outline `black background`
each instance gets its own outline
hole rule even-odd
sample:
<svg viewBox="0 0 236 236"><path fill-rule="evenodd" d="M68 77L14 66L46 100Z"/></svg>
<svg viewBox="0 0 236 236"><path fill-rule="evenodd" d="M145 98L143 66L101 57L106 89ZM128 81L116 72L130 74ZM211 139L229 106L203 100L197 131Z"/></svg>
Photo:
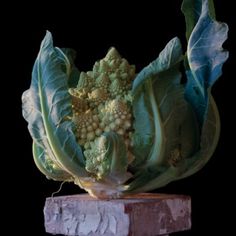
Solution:
<svg viewBox="0 0 236 236"><path fill-rule="evenodd" d="M54 192L58 190L60 183L47 180L37 169L33 162L31 150L31 140L27 128L27 124L23 119L21 113L21 95L30 85L32 67L38 52L40 43L47 29L53 33L54 45L61 47L72 47L78 52L76 63L79 69L85 71L89 70L95 61L103 57L110 46L115 46L118 50L131 64L135 64L138 71L155 59L169 40L176 36L180 38L185 49L185 27L184 18L180 10L181 0L165 0L151 4L146 1L128 4L127 2L115 1L110 1L105 4L97 5L93 2L84 4L79 1L68 1L62 4L56 3L50 6L46 3L30 3L12 6L8 9L9 14L4 19L6 29L4 37L10 45L7 55L10 57L7 63L9 67L5 81L10 89L10 95L4 97L3 103L5 111L3 126L10 127L13 131L5 133L4 138L6 142L6 154L2 155L7 164L1 166L4 177L3 195L7 198L10 208L7 212L6 222L15 221L17 226L9 228L11 234L16 233L20 235L48 235L44 232L43 219L43 209L45 198L50 196ZM235 52L236 37L235 36L236 22L233 3L217 0L215 3L217 19L229 24L229 38L223 47L230 51L230 57L223 67L223 75L215 85L212 91L217 103L221 117L222 129L219 144L210 162L198 173L186 179L172 183L167 186L155 191L160 192L191 195L192 200L192 230L175 235L201 235L218 232L227 235L233 227L229 213L233 212L234 200L232 191L235 189L234 176L235 141L234 128L235 91L234 86L236 61ZM59 194L70 194L84 192L72 184L65 184ZM6 49L4 44L2 49Z"/></svg>

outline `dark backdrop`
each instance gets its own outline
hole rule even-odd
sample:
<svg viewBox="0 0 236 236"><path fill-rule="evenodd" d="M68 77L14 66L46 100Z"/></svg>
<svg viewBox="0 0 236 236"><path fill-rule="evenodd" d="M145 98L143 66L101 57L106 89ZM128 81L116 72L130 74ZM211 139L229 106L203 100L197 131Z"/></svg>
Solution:
<svg viewBox="0 0 236 236"><path fill-rule="evenodd" d="M11 203L8 213L12 217L5 217L8 224L12 218L17 223L17 227L9 227L10 233L16 232L20 235L48 235L44 232L43 219L43 209L45 198L50 196L54 191L58 190L60 183L47 180L37 169L34 165L31 150L31 139L28 132L26 123L21 116L21 93L30 86L32 66L37 55L40 43L44 36L46 30L50 30L53 35L55 45L61 47L72 47L78 52L76 63L79 69L85 71L89 70L95 61L103 57L110 46L115 46L129 62L136 65L138 71L157 57L168 41L175 36L179 36L185 48L185 27L184 18L180 10L181 0L167 0L165 1L156 1L156 4L145 1L141 3L131 3L116 1L110 1L105 4L99 5L92 2L84 4L79 1L67 1L62 4L56 3L50 6L45 3L28 3L24 5L12 5L4 22L6 27L5 39L11 43L8 55L11 67L6 71L8 75L5 80L10 91L10 96L5 97L4 102L8 116L5 124L10 124L11 132L7 132L5 137L8 156L3 154L3 159L8 162L7 167L2 170L5 174L3 194ZM203 235L207 233L220 232L225 236L233 227L229 213L233 211L234 201L232 192L235 188L234 177L235 140L234 136L234 115L235 103L234 82L235 78L234 71L236 65L235 50L236 39L235 34L235 21L232 1L223 1L215 0L217 19L228 23L230 28L229 38L224 47L230 51L230 58L224 66L223 75L213 88L213 94L216 100L221 117L222 127L221 137L217 148L211 160L200 172L186 179L172 183L156 192L174 193L190 195L192 199L192 219L193 223L192 230L178 235ZM65 184L59 194L70 194L84 192L72 184Z"/></svg>

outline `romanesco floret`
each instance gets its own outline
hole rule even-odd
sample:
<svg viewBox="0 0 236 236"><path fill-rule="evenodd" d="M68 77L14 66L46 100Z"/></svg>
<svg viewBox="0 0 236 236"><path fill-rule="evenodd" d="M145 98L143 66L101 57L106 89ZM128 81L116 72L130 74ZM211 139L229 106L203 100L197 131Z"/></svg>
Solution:
<svg viewBox="0 0 236 236"><path fill-rule="evenodd" d="M91 93L88 93L88 100L91 108L93 108L99 106L99 105L104 103L104 101L107 101L109 97L109 95L108 91L104 88L98 88L94 89Z"/></svg>
<svg viewBox="0 0 236 236"><path fill-rule="evenodd" d="M126 85L125 85L124 81L123 81L119 79L114 79L111 84L109 88L109 92L111 93L112 98L121 97L127 93Z"/></svg>
<svg viewBox="0 0 236 236"><path fill-rule="evenodd" d="M69 91L70 95L71 93L72 101L72 105L73 113L78 115L79 114L84 112L88 110L89 106L88 108L88 103L86 99L84 99L85 94L83 93L79 93L78 90L70 88Z"/></svg>
<svg viewBox="0 0 236 236"><path fill-rule="evenodd" d="M123 136L125 133L125 131L131 127L131 113L130 109L125 102L118 99L112 99L114 100L107 101L105 104L104 108L99 112L99 116L102 122L105 126L104 130L107 132L111 131L115 131L119 134Z"/></svg>
<svg viewBox="0 0 236 236"><path fill-rule="evenodd" d="M101 88L107 89L108 88L110 84L110 80L108 76L104 73L101 73L97 78L95 82L96 83L96 87Z"/></svg>
<svg viewBox="0 0 236 236"><path fill-rule="evenodd" d="M106 156L104 155L106 152L106 147L105 149L106 144L106 140L107 141L105 136L102 136L98 138L91 144L90 149L85 150L84 153L86 160L86 169L87 171L96 175L99 175L96 177L101 178L109 169L109 167L108 160L105 160Z"/></svg>
<svg viewBox="0 0 236 236"><path fill-rule="evenodd" d="M135 76L135 66L129 64L127 60L121 57L115 48L111 48L104 59L96 62L93 67L93 71L81 72L79 81L77 87L69 90L72 97L73 119L76 126L76 134L79 144L83 147L86 160L86 167L89 172L94 173L101 173L95 170L95 166L100 166L101 168L105 168L97 163L101 155L97 145L101 145L101 134L104 132L108 132L113 131L123 137L127 149L129 162L132 162L133 157L130 151L132 128L132 115L131 106L132 100L130 91L133 80Z"/></svg>
<svg viewBox="0 0 236 236"><path fill-rule="evenodd" d="M81 71L80 76L77 87L78 90L83 89L86 91L90 91L91 89L94 85L94 81L92 77L91 77L87 74L83 72L82 73Z"/></svg>

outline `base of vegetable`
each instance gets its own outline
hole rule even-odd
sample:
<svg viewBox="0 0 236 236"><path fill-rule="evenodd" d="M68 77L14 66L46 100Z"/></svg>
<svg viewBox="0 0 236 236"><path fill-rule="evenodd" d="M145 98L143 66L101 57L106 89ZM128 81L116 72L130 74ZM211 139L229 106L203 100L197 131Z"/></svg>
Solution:
<svg viewBox="0 0 236 236"><path fill-rule="evenodd" d="M46 201L44 211L46 232L53 234L59 234L75 236L88 236L86 235L95 236L101 235L106 236L110 236L114 235L119 236L133 235L138 236L144 235L148 236L155 235L167 235L170 233L191 229L191 199L187 196L176 195L154 194L144 193L146 194L138 194L119 199L105 200L100 200L93 198L87 194L85 194L47 198Z"/></svg>

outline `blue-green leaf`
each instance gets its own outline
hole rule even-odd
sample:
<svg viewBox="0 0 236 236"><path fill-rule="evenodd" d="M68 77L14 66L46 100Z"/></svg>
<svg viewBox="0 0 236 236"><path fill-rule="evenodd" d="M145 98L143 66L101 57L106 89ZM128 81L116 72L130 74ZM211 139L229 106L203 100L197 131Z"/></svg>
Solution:
<svg viewBox="0 0 236 236"><path fill-rule="evenodd" d="M227 38L228 26L224 23L218 23L212 13L213 5L213 1L201 0L202 6L198 21L191 33L188 44L186 65L187 83L185 94L186 98L192 106L198 119L200 125L201 139L199 150L190 158L181 164L181 173L178 178L183 178L195 173L203 167L211 157L213 154L218 142L220 131L220 121L217 107L211 94L211 88L217 79L221 76L223 63L228 59L228 52L223 50L222 45Z"/></svg>
<svg viewBox="0 0 236 236"><path fill-rule="evenodd" d="M57 165L73 176L86 176L87 174L84 168L84 160L81 148L77 143L73 131L73 124L70 118L72 116L71 99L68 90L68 78L71 66L69 60L63 52L58 48L54 48L51 35L48 31L45 37L41 44L40 50L33 69L31 88L23 94L23 114L25 118L29 123L28 127L33 138L36 144L44 148L52 161L55 161Z"/></svg>
<svg viewBox="0 0 236 236"><path fill-rule="evenodd" d="M205 122L204 123L201 135L200 149L188 158L184 158L179 161L176 166L168 166L160 168L155 172L146 169L139 173L135 178L133 182L127 186L126 194L135 193L149 191L158 188L162 187L173 181L180 179L185 178L195 173L201 169L209 160L213 154L215 149L218 142L220 130L220 123L218 111L215 103L211 95L210 98L210 103Z"/></svg>
<svg viewBox="0 0 236 236"><path fill-rule="evenodd" d="M196 25L191 33L188 44L187 53L187 57L189 68L186 68L187 79L188 77L185 93L186 98L192 106L196 113L199 122L202 125L204 121L207 109L208 103L208 91L219 77L222 73L222 67L223 63L227 60L228 56L228 52L223 50L222 45L227 38L228 26L224 23L220 23L212 19L209 14L208 4L208 0L202 0L202 4L201 13L198 21Z"/></svg>
<svg viewBox="0 0 236 236"><path fill-rule="evenodd" d="M182 54L181 45L178 38L174 38L167 45L156 60L142 70L137 76L133 85L133 95L134 99L133 103L134 125L134 150L136 157L134 165L144 165L143 161L147 160L145 165L154 167L154 168L161 164L167 164L172 155L171 153L176 149L181 148L183 158L190 155L196 147L197 142L196 123L192 112L184 97L184 90L180 82L181 75L178 69L179 63L182 59Z"/></svg>
<svg viewBox="0 0 236 236"><path fill-rule="evenodd" d="M135 129L134 138L134 150L138 150L135 161L136 166L139 166L139 169L134 176L134 180L127 186L127 193L139 191L141 189L150 190L167 183L172 180L174 175L172 172L177 170L173 167L181 161L191 156L197 150L199 141L198 132L198 125L193 112L189 105L184 98L184 88L180 82L181 74L178 69L179 65L183 58L180 42L177 38L173 38L166 46L157 59L139 73L134 81L133 92L134 99L133 103L135 123L134 124ZM139 144L144 140L149 140L141 145ZM136 140L142 140L137 143ZM168 174L163 174L167 171ZM146 143L150 144L145 146Z"/></svg>

